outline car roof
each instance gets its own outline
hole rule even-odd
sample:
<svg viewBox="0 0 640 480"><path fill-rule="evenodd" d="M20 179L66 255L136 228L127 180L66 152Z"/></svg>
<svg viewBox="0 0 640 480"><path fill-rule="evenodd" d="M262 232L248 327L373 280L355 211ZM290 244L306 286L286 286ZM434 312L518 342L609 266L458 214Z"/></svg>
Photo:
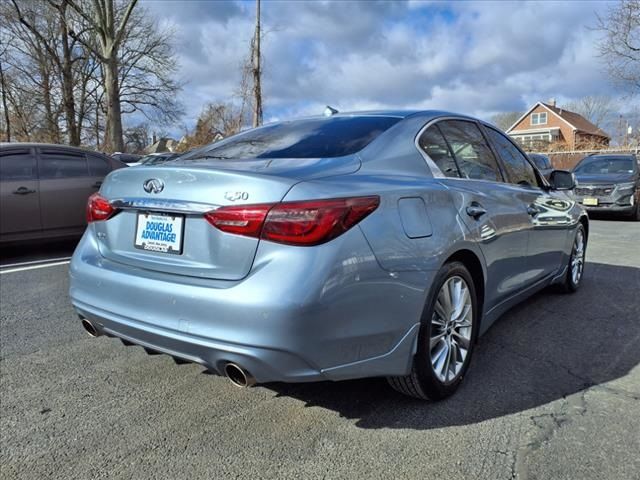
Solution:
<svg viewBox="0 0 640 480"><path fill-rule="evenodd" d="M104 153L92 150L87 148L65 145L44 143L32 142L0 142L0 149L13 147L22 148L30 148L34 147L51 148L61 149L86 153L91 153L103 155L107 155Z"/></svg>
<svg viewBox="0 0 640 480"><path fill-rule="evenodd" d="M608 153L604 154L596 154L590 155L584 158L627 158L632 159L636 157L635 154L623 153Z"/></svg>
<svg viewBox="0 0 640 480"><path fill-rule="evenodd" d="M351 111L339 112L329 116L323 115L315 115L301 118L289 119L282 119L283 122L290 121L328 118L359 117L392 117L396 118L423 117L427 119L445 116L449 116L469 119L477 122L479 119L462 114L440 110L396 110L390 109L388 110L379 110Z"/></svg>

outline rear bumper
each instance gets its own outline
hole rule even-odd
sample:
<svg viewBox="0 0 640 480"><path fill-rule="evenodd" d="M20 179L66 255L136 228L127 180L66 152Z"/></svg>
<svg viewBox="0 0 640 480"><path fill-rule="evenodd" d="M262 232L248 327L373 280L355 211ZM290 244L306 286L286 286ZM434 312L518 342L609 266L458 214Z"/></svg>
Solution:
<svg viewBox="0 0 640 480"><path fill-rule="evenodd" d="M358 229L353 229L335 241L316 249L313 256L304 248L283 248L266 242L259 249L252 271L247 278L237 282L177 278L113 262L100 256L89 228L73 257L70 268L70 294L75 310L105 333L177 357L201 364L221 374L227 362L239 364L261 383L273 381L298 382L406 374L409 370L419 327L418 323L431 277L431 272L412 272L391 281L388 273L380 268Z"/></svg>

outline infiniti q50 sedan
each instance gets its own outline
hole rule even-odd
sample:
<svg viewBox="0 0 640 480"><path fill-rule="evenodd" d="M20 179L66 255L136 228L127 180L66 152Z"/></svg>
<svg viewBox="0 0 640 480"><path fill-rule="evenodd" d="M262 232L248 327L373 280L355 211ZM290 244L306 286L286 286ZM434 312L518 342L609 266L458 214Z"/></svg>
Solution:
<svg viewBox="0 0 640 480"><path fill-rule="evenodd" d="M454 393L469 366L476 340L505 310L552 283L570 293L578 288L582 279L589 224L584 210L566 194L575 185L572 173L554 170L547 182L516 144L494 127L473 118L437 111L405 112L384 111L333 115L276 123L246 131L156 167L123 169L111 173L87 205L88 227L71 261L70 297L83 325L92 336L107 335L144 347L150 353L166 353L179 362L197 362L243 386L272 381L301 382L383 376L401 393L436 401Z"/></svg>

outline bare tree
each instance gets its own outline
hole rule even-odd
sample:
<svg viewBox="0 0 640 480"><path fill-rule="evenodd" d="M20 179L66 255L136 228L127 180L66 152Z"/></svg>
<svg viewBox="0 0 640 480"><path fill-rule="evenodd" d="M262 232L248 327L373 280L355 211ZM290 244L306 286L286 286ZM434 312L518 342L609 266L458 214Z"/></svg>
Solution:
<svg viewBox="0 0 640 480"><path fill-rule="evenodd" d="M604 128L606 124L610 123L611 119L615 113L619 110L620 106L619 102L615 99L609 96L603 95L589 95L565 104L563 108L569 111L577 113L584 117L596 126L600 128Z"/></svg>
<svg viewBox="0 0 640 480"><path fill-rule="evenodd" d="M155 123L165 125L174 122L184 113L176 98L176 93L182 86L173 78L177 68L172 44L174 33L171 29L158 27L143 10L136 10L131 15L128 29L122 40L120 51L120 66L119 77L120 97L123 114L139 112Z"/></svg>
<svg viewBox="0 0 640 480"><path fill-rule="evenodd" d="M599 52L604 61L608 73L612 79L631 94L636 94L640 92L640 0L622 0L617 4L611 7L604 16L598 15L595 29L603 33L603 37L598 46Z"/></svg>
<svg viewBox="0 0 640 480"><path fill-rule="evenodd" d="M191 148L206 145L215 141L219 138L230 136L238 132L242 124L242 109L230 103L217 103L207 105L199 116L194 130L192 134L186 136L186 143L183 148Z"/></svg>
<svg viewBox="0 0 640 480"><path fill-rule="evenodd" d="M126 31L131 14L138 0L130 0L126 6L120 1L117 6L115 0L93 0L91 10L86 2L80 3L75 0L65 0L88 24L92 28L87 35L80 35L70 29L70 34L77 39L94 55L98 58L102 65L102 69L107 108L107 131L106 148L111 151L123 151L123 136L122 117L119 82L119 62L120 46Z"/></svg>
<svg viewBox="0 0 640 480"><path fill-rule="evenodd" d="M495 115L491 117L491 122L495 125L502 130L506 131L508 129L522 116L524 112L519 112L502 112Z"/></svg>

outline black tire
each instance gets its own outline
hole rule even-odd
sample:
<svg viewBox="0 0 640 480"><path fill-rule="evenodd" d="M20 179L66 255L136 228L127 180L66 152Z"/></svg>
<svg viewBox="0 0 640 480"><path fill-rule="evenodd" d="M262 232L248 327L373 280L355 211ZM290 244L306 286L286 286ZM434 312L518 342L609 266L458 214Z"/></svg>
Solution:
<svg viewBox="0 0 640 480"><path fill-rule="evenodd" d="M413 359L411 371L409 375L398 377L387 377L389 384L400 393L420 399L436 401L449 397L457 390L470 364L479 326L478 304L474 282L467 268L460 262L452 262L444 265L435 277L421 320L417 352ZM438 378L431 361L430 342L433 325L434 310L439 292L446 281L455 276L461 277L467 285L471 301L472 313L471 339L469 343L469 347L461 369L454 379L445 383Z"/></svg>
<svg viewBox="0 0 640 480"><path fill-rule="evenodd" d="M636 205L635 212L631 214L631 219L635 221L640 221L640 203L636 203Z"/></svg>
<svg viewBox="0 0 640 480"><path fill-rule="evenodd" d="M574 240L572 246L572 251L568 262L567 269L563 282L560 285L560 290L565 293L573 293L577 291L580 286L584 273L584 256L586 252L587 242L587 236L583 225L579 223L574 236ZM578 278L576 282L571 268L577 253L577 247L576 240L580 234L584 240L582 269Z"/></svg>

